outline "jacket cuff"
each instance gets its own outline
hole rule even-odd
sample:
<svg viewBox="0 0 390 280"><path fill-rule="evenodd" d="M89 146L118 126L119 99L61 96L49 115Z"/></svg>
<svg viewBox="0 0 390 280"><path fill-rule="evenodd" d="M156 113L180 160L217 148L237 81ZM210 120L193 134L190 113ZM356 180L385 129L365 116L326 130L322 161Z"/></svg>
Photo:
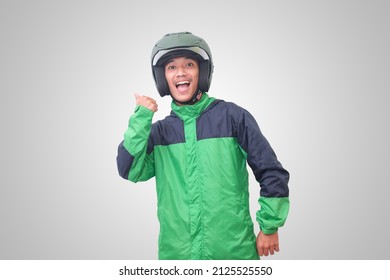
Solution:
<svg viewBox="0 0 390 280"><path fill-rule="evenodd" d="M272 234L278 231L278 228L262 228L260 224L260 229L263 233L269 235L267 234Z"/></svg>
<svg viewBox="0 0 390 280"><path fill-rule="evenodd" d="M151 110L141 105L137 105L135 108L134 113L137 113L141 115L148 116L153 116L154 114L155 113Z"/></svg>

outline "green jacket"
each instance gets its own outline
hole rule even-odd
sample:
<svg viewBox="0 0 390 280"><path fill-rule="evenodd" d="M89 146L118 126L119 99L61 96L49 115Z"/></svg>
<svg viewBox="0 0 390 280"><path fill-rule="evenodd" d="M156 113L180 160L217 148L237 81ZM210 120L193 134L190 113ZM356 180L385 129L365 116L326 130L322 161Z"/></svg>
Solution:
<svg viewBox="0 0 390 280"><path fill-rule="evenodd" d="M249 210L247 161L261 187L259 202L261 209L257 212L256 217L262 231L267 234L273 233L286 222L289 207L288 188L289 173L281 166L268 142L262 134L255 120L247 111L232 103L210 98L207 94L203 94L202 99L194 105L179 106L172 102L172 113L164 119L152 124L153 111L139 105L130 119L128 128L118 150L117 162L119 173L122 177L133 182L146 181L155 175L158 203L158 217L160 224L159 247L159 259L259 259L256 249L254 229Z"/></svg>

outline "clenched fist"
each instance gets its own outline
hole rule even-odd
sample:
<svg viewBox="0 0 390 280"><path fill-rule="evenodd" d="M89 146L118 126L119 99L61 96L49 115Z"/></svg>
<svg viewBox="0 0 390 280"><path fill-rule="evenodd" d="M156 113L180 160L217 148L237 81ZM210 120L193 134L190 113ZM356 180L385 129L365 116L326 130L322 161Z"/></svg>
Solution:
<svg viewBox="0 0 390 280"><path fill-rule="evenodd" d="M156 101L153 99L147 96L140 95L138 94L134 94L136 101L136 105L144 106L145 107L149 109L154 112L155 112L158 110L158 106Z"/></svg>
<svg viewBox="0 0 390 280"><path fill-rule="evenodd" d="M263 256L274 255L275 252L279 252L279 241L278 232L276 232L272 234L264 234L261 230L259 234L258 234L256 242L257 246L257 251L259 256Z"/></svg>

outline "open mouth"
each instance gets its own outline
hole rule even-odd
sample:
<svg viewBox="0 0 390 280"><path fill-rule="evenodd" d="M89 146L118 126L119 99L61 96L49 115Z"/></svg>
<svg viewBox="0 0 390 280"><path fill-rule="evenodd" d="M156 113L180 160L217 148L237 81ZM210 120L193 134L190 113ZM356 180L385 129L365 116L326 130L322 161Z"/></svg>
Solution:
<svg viewBox="0 0 390 280"><path fill-rule="evenodd" d="M185 91L189 88L190 82L188 81L183 81L176 83L176 88L181 92Z"/></svg>

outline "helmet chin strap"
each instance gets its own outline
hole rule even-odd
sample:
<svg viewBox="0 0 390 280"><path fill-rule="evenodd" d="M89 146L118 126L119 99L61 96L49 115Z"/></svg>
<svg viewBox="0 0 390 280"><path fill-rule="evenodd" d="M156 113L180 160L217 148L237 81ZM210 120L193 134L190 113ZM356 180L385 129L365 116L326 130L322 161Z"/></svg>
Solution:
<svg viewBox="0 0 390 280"><path fill-rule="evenodd" d="M172 99L179 105L193 105L199 101L201 99L202 95L202 92L203 91L199 90L195 92L191 99L185 102L182 102L175 99L172 95L171 93L171 95Z"/></svg>

